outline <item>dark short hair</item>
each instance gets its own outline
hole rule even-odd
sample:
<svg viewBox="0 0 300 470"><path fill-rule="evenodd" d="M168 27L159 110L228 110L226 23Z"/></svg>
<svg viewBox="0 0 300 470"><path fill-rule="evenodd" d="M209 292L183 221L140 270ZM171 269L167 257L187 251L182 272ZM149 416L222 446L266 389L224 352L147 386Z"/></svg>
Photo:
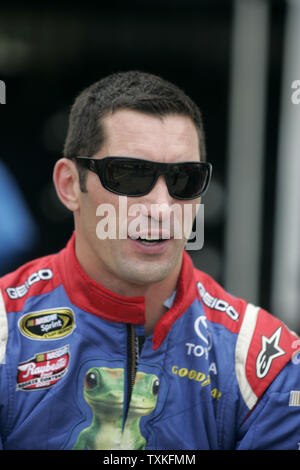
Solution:
<svg viewBox="0 0 300 470"><path fill-rule="evenodd" d="M104 130L100 120L108 114L120 109L129 109L163 117L170 114L177 114L189 117L195 125L199 138L199 148L201 161L206 159L205 138L201 113L198 107L182 90L172 83L158 76L138 71L130 71L111 74L83 90L76 99L71 109L69 120L69 125L63 152L64 156L68 158L79 156L91 157L100 150L105 140ZM81 187L84 191L84 174L80 169Z"/></svg>

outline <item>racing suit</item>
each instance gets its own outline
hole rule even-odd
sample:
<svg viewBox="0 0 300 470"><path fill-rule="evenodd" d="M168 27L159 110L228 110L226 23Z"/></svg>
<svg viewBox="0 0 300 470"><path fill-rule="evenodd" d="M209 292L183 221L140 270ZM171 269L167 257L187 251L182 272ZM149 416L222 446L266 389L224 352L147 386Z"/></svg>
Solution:
<svg viewBox="0 0 300 470"><path fill-rule="evenodd" d="M89 278L75 258L75 232L66 247L58 253L33 260L0 280L0 422L1 449L193 449L298 449L300 438L300 341L282 322L262 309L230 295L208 275L194 268L190 257L184 251L182 267L173 303L155 326L153 334L146 336L144 329L145 315L144 297L120 297Z"/></svg>

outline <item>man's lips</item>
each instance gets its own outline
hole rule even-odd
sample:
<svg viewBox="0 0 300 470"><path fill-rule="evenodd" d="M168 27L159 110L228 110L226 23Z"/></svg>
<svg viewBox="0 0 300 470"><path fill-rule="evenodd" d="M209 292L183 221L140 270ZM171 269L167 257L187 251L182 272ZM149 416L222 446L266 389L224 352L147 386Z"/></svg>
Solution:
<svg viewBox="0 0 300 470"><path fill-rule="evenodd" d="M142 253L147 254L156 254L161 253L166 249L168 244L172 241L172 238L164 239L160 238L159 240L158 238L151 241L145 239L139 238L133 239L135 238L129 237L128 239L135 249L136 250Z"/></svg>
<svg viewBox="0 0 300 470"><path fill-rule="evenodd" d="M169 240L173 237L171 233L167 230L161 230L157 231L153 231L149 232L145 231L133 233L131 233L128 235L131 240L142 240L154 242L157 241L165 240Z"/></svg>

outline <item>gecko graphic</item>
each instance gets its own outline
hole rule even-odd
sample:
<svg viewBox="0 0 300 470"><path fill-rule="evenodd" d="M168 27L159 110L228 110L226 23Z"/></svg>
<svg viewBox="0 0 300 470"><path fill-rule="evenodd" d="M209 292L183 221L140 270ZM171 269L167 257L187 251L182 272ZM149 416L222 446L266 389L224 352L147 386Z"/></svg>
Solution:
<svg viewBox="0 0 300 470"><path fill-rule="evenodd" d="M159 386L159 381L156 375L137 372L125 425L123 430L124 392L124 370L120 368L112 369L105 367L93 367L87 371L84 381L84 399L92 409L93 417L91 425L81 431L73 448L75 450L85 449L94 450L116 450L120 449L137 450L144 449L146 444L144 437L141 434L139 425L141 417L149 414L154 410L156 405Z"/></svg>

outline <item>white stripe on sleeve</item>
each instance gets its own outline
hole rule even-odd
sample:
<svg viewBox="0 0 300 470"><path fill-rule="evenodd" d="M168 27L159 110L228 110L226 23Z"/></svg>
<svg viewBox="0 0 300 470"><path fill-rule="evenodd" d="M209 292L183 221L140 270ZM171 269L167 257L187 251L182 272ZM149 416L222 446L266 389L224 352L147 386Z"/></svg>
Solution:
<svg viewBox="0 0 300 470"><path fill-rule="evenodd" d="M235 367L237 379L242 396L248 408L252 409L256 403L258 397L257 397L248 381L246 374L246 363L248 352L255 328L258 314L260 308L248 303L245 313L243 321L237 340L235 354Z"/></svg>

